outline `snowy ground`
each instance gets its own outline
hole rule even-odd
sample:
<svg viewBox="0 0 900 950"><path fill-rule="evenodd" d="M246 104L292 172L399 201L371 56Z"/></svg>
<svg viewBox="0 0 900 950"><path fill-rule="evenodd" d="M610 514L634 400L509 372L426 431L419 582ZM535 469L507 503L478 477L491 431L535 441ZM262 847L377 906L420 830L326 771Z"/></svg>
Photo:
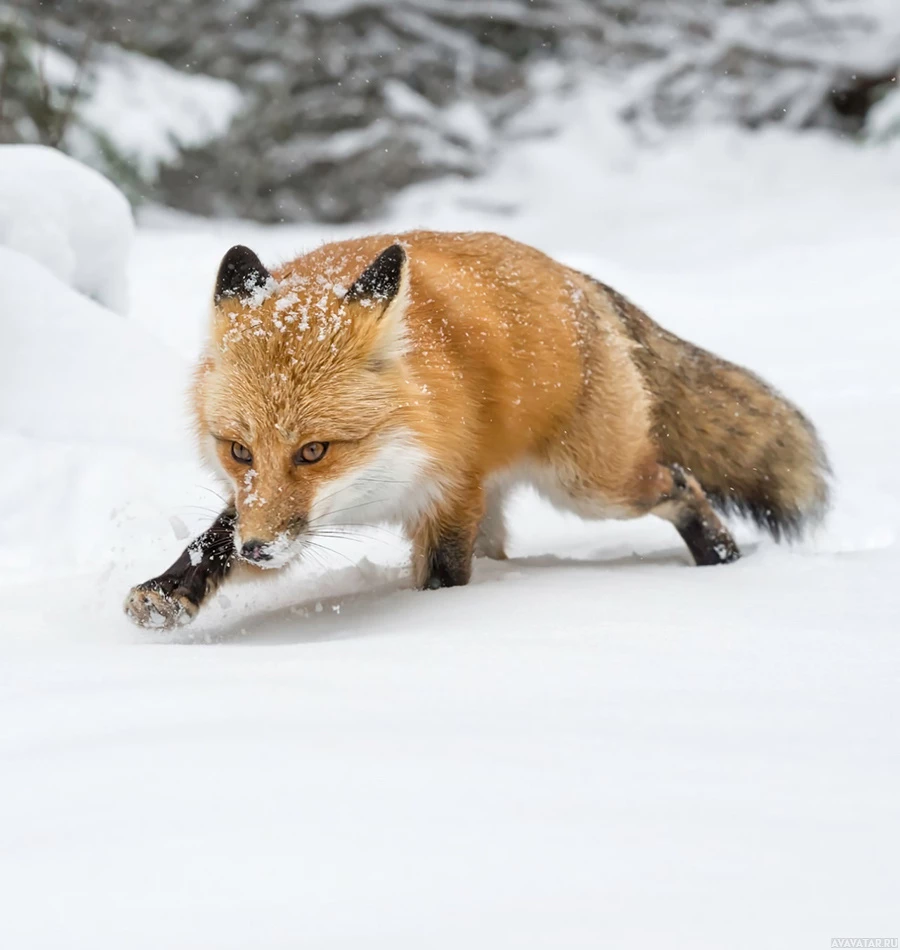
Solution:
<svg viewBox="0 0 900 950"><path fill-rule="evenodd" d="M675 532L664 523L582 524L523 495L514 505L512 561L478 564L469 588L425 593L406 590L403 543L386 528L261 589L228 590L177 642L141 633L119 614L127 586L163 569L220 504L194 459L178 397L203 333L206 302L218 257L237 240L274 262L348 231L205 224L151 214L136 238L128 319L66 297L24 257L0 288L6 336L0 397L3 583L0 628L0 946L12 948L245 948L597 947L826 948L832 936L900 936L900 741L900 438L899 155L819 140L709 134L640 158L601 123L585 122L562 140L521 147L489 181L427 188L408 196L385 226L491 227L530 241L616 285L672 329L762 372L809 411L831 449L839 484L833 517L820 536L790 551L740 531L747 558L724 569L693 569ZM32 312L35 295L48 303L39 320Z"/></svg>

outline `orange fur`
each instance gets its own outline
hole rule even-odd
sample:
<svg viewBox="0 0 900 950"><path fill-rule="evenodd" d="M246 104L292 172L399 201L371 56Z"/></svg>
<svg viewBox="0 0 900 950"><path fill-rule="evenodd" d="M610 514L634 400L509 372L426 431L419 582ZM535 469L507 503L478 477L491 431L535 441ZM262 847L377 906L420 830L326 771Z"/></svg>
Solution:
<svg viewBox="0 0 900 950"><path fill-rule="evenodd" d="M395 518L403 522L414 542L414 571L419 585L466 583L474 547L494 557L504 557L503 497L510 486L527 480L553 502L588 517L634 517L651 511L675 523L699 563L717 563L738 553L709 503L750 513L778 535L822 514L827 498L825 456L811 426L797 410L753 375L668 334L613 290L531 248L495 234L415 232L328 244L283 266L250 292L216 296L208 352L198 367L193 394L198 431L206 456L233 487L238 539L291 548L325 524ZM395 242L405 251L399 280L388 295L357 293L356 279ZM330 443L321 462L297 465L297 449L310 442ZM252 465L233 459L231 443L245 446ZM345 498L355 499L357 514L340 506Z"/></svg>

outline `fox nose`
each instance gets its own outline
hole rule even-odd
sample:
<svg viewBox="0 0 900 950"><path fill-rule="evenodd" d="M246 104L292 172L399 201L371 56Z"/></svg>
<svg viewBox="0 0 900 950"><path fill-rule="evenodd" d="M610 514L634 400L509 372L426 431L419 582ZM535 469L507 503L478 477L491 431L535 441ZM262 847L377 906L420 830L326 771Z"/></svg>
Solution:
<svg viewBox="0 0 900 950"><path fill-rule="evenodd" d="M272 554L268 552L266 542L254 539L243 543L241 550L241 555L245 560L258 562L272 560Z"/></svg>

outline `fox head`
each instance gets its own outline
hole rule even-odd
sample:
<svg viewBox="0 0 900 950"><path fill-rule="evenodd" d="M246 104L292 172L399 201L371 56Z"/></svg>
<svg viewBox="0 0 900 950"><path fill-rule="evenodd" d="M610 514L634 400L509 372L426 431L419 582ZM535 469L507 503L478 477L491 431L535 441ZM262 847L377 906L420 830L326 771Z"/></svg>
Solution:
<svg viewBox="0 0 900 950"><path fill-rule="evenodd" d="M320 530L330 525L370 523L393 516L426 458L410 431L411 410L402 362L407 343L405 316L409 301L409 264L403 246L393 243L372 259L350 245L328 245L270 274L251 250L237 245L225 254L216 281L209 345L195 375L194 404L202 451L211 465L230 485L237 514L235 546L243 558L274 568L302 552Z"/></svg>

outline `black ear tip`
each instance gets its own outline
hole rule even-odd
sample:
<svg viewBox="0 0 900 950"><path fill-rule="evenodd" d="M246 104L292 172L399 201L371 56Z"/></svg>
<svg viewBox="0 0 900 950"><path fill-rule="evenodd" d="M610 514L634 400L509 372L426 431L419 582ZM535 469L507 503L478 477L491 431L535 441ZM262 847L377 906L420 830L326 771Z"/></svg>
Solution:
<svg viewBox="0 0 900 950"><path fill-rule="evenodd" d="M406 260L406 253L402 245L395 243L383 251L380 257L400 265Z"/></svg>
<svg viewBox="0 0 900 950"><path fill-rule="evenodd" d="M237 262L243 260L258 260L257 255L248 247L244 245L238 244L231 247L226 253L223 258L223 263L230 262Z"/></svg>
<svg viewBox="0 0 900 950"><path fill-rule="evenodd" d="M243 245L235 245L226 252L220 265L216 282L215 297L217 301L224 297L232 297L245 298L257 288L264 285L271 276L256 254L249 248Z"/></svg>
<svg viewBox="0 0 900 950"><path fill-rule="evenodd" d="M403 267L407 257L405 250L400 244L396 243L383 250L358 278L348 293L349 299L360 299L370 297L380 300L391 300L399 291L402 279Z"/></svg>
<svg viewBox="0 0 900 950"><path fill-rule="evenodd" d="M258 257L250 248L243 245L234 245L224 255L220 265L220 273L231 273L240 272L244 273L252 269L265 270Z"/></svg>

